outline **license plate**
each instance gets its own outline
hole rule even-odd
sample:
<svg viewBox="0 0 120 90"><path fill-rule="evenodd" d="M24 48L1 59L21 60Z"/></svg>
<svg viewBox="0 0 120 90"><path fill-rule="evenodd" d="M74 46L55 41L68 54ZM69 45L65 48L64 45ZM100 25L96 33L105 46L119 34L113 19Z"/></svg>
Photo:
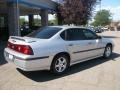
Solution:
<svg viewBox="0 0 120 90"><path fill-rule="evenodd" d="M13 55L6 52L5 51L5 55L7 59L11 62L15 61L14 60L14 56Z"/></svg>

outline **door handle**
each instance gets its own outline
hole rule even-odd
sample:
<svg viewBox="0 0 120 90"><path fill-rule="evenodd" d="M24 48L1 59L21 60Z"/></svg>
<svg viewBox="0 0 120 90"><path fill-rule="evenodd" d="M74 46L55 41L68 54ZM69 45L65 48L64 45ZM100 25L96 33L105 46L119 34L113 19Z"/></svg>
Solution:
<svg viewBox="0 0 120 90"><path fill-rule="evenodd" d="M75 44L70 44L67 46L73 46Z"/></svg>
<svg viewBox="0 0 120 90"><path fill-rule="evenodd" d="M93 43L91 42L87 43L90 45Z"/></svg>

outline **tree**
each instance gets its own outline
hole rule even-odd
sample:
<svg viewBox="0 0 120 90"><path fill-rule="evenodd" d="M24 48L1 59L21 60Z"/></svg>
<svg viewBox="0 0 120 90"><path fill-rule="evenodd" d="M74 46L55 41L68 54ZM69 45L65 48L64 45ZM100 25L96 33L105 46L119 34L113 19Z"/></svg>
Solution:
<svg viewBox="0 0 120 90"><path fill-rule="evenodd" d="M21 18L19 19L20 25L20 26L24 24L22 23L26 22L25 19L25 18Z"/></svg>
<svg viewBox="0 0 120 90"><path fill-rule="evenodd" d="M62 23L63 24L70 24L83 25L87 24L88 20L91 18L92 12L91 12L94 8L94 6L97 2L98 1L100 0L63 0L62 3L59 4L57 12L59 13L57 13L58 17L58 21Z"/></svg>
<svg viewBox="0 0 120 90"><path fill-rule="evenodd" d="M41 19L36 18L35 17L33 26L41 26Z"/></svg>
<svg viewBox="0 0 120 90"><path fill-rule="evenodd" d="M101 10L99 11L98 11L94 18L93 26L104 26L110 24L111 20L112 22L111 15L110 11L106 10Z"/></svg>

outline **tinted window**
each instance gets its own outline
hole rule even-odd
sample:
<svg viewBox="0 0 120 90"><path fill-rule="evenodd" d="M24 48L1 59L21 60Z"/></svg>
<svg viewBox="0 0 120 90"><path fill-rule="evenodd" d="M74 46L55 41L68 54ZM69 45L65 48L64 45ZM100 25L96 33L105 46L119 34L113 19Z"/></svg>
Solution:
<svg viewBox="0 0 120 90"><path fill-rule="evenodd" d="M85 29L83 31L86 38L87 39L97 39L97 36L93 31Z"/></svg>
<svg viewBox="0 0 120 90"><path fill-rule="evenodd" d="M70 40L68 41L77 40L84 40L85 38L83 31L81 29L75 28L76 29L71 29L65 30L65 31L61 33L61 37L65 40Z"/></svg>
<svg viewBox="0 0 120 90"><path fill-rule="evenodd" d="M28 37L39 38L44 39L48 39L52 37L53 36L63 28L51 27L45 27L43 28L38 29L40 30L35 31L28 35Z"/></svg>

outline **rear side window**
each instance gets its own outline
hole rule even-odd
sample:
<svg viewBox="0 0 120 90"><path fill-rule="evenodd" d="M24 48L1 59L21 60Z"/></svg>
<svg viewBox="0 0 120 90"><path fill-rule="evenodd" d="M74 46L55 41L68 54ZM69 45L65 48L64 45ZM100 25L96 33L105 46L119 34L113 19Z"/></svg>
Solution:
<svg viewBox="0 0 120 90"><path fill-rule="evenodd" d="M84 40L85 38L84 34L82 30L78 28L74 28L72 29L68 29L62 32L60 36L62 37L62 39L70 41L79 40Z"/></svg>
<svg viewBox="0 0 120 90"><path fill-rule="evenodd" d="M97 35L92 31L91 30L83 29L83 32L87 40L93 39L97 39Z"/></svg>
<svg viewBox="0 0 120 90"><path fill-rule="evenodd" d="M63 28L53 27L43 27L45 28L41 28L36 31L33 32L28 35L28 37L38 38L43 39L48 39L52 37L53 36Z"/></svg>

